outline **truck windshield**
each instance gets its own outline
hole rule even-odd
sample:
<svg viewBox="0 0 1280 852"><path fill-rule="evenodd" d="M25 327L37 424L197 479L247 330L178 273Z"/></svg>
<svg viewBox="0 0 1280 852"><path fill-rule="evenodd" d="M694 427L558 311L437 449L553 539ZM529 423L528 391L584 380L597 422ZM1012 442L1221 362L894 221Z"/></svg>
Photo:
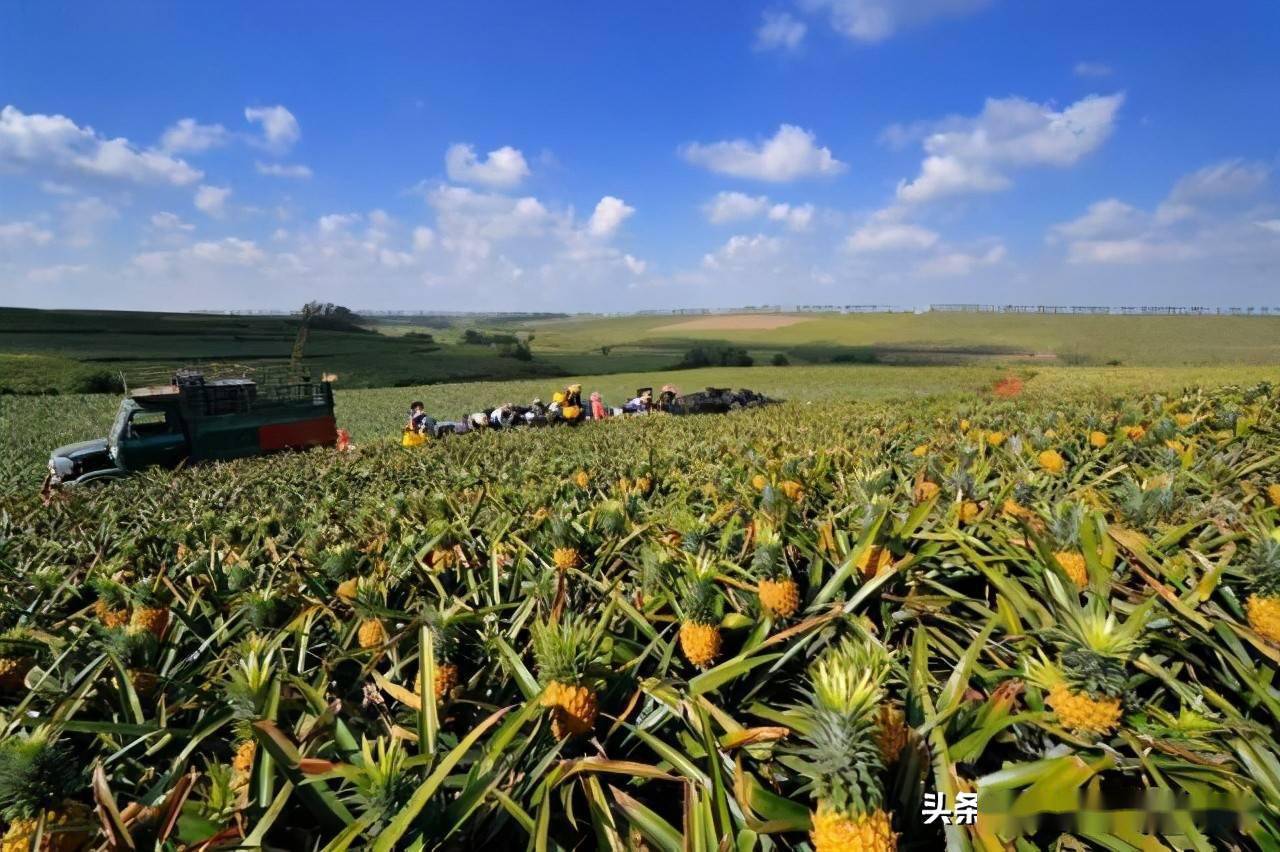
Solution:
<svg viewBox="0 0 1280 852"><path fill-rule="evenodd" d="M114 457L119 438L125 434L130 414L139 407L131 400L127 399L122 401L108 436L108 443L109 449Z"/></svg>

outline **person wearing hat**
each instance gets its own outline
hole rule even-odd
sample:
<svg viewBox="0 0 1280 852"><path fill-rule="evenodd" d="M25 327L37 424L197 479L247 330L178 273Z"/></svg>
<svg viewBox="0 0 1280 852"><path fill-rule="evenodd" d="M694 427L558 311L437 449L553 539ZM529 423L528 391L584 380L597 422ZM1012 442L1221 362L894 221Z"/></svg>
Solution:
<svg viewBox="0 0 1280 852"><path fill-rule="evenodd" d="M674 385L667 384L662 387L656 407L662 411L669 411L674 405L675 400L678 395L678 391Z"/></svg>
<svg viewBox="0 0 1280 852"><path fill-rule="evenodd" d="M630 400L624 407L624 412L635 414L639 414L648 413L652 408L652 388L642 388L637 390L637 396Z"/></svg>
<svg viewBox="0 0 1280 852"><path fill-rule="evenodd" d="M562 417L569 422L579 421L583 416L581 397L582 385L574 383L568 386L563 393L562 410Z"/></svg>
<svg viewBox="0 0 1280 852"><path fill-rule="evenodd" d="M606 407L603 404L601 395L598 391L590 393L590 417L594 420L602 420L608 416Z"/></svg>

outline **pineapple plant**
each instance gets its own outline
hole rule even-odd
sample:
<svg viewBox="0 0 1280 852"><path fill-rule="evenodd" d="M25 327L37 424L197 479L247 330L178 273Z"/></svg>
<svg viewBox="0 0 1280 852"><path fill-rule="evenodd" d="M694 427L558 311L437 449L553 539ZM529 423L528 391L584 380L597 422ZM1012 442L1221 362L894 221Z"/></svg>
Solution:
<svg viewBox="0 0 1280 852"><path fill-rule="evenodd" d="M1080 546L1080 529L1085 520L1085 508L1078 504L1062 504L1056 509L1048 527L1048 532L1053 548L1053 557L1056 563L1078 589L1083 589L1088 585L1089 579L1086 560Z"/></svg>
<svg viewBox="0 0 1280 852"><path fill-rule="evenodd" d="M698 556L687 561L684 571L679 639L682 652L690 663L700 668L706 668L712 665L719 656L722 640L719 626L722 601L714 583L715 571L713 558L706 556Z"/></svg>
<svg viewBox="0 0 1280 852"><path fill-rule="evenodd" d="M131 614L128 590L122 583L108 577L97 577L90 583L97 596L94 606L94 614L100 626L110 629L124 627L129 623Z"/></svg>
<svg viewBox="0 0 1280 852"><path fill-rule="evenodd" d="M1249 593L1245 603L1246 614L1250 625L1256 633L1273 643L1280 644L1280 541L1270 536L1257 538L1251 547L1246 565Z"/></svg>
<svg viewBox="0 0 1280 852"><path fill-rule="evenodd" d="M758 576L757 593L761 607L768 616L776 620L789 618L798 611L800 603L799 587L788 569L785 551L781 536L775 528L761 521L757 526L752 564L752 570Z"/></svg>
<svg viewBox="0 0 1280 852"><path fill-rule="evenodd" d="M132 609L127 629L133 633L148 632L158 640L162 640L170 619L170 609L163 596L159 579L153 580L140 580L130 590Z"/></svg>
<svg viewBox="0 0 1280 852"><path fill-rule="evenodd" d="M433 607L427 607L423 613L423 620L432 632L435 673L433 684L433 692L436 702L446 701L458 686L460 679L460 671L456 661L459 647L458 625L447 613L443 613Z"/></svg>
<svg viewBox="0 0 1280 852"><path fill-rule="evenodd" d="M1155 599L1150 599L1133 611L1123 624L1100 597L1092 597L1085 606L1072 599L1055 576L1047 576L1047 581L1059 620L1048 636L1058 647L1056 662L1049 660L1041 649L1026 664L1028 677L1045 691L1047 703L1064 727L1087 736L1106 736L1118 726L1123 715L1123 704L1128 678L1127 664L1142 642L1142 634Z"/></svg>
<svg viewBox="0 0 1280 852"><path fill-rule="evenodd" d="M357 586L356 598L353 604L360 620L356 633L357 643L362 650L378 649L388 641L389 635L382 617L382 613L386 606L387 591L385 585L374 579L362 579Z"/></svg>
<svg viewBox="0 0 1280 852"><path fill-rule="evenodd" d="M35 665L37 656L45 647L30 630L23 628L14 628L0 634L0 692L16 692L24 688L26 676Z"/></svg>
<svg viewBox="0 0 1280 852"><path fill-rule="evenodd" d="M0 815L9 826L0 841L2 852L26 852L34 847L40 852L75 852L85 847L96 828L94 815L88 806L73 799L87 784L70 749L58 742L50 728L41 728L29 734L7 735L0 743Z"/></svg>
<svg viewBox="0 0 1280 852"><path fill-rule="evenodd" d="M892 818L885 808L884 759L876 738L876 714L882 695L877 672L861 666L860 654L848 644L828 652L809 671L808 703L795 709L805 720L804 743L795 750L816 806L811 814L810 839L816 852L892 852L897 849L898 835L893 829Z"/></svg>
<svg viewBox="0 0 1280 852"><path fill-rule="evenodd" d="M238 650L237 661L226 679L223 689L225 698L232 711L234 741L231 765L233 787L240 788L248 785L257 749L252 723L264 717L276 677L274 652L266 638L255 635L245 641Z"/></svg>
<svg viewBox="0 0 1280 852"><path fill-rule="evenodd" d="M538 622L531 629L532 648L537 666L539 680L543 687L540 704L551 710L552 734L558 739L585 735L593 729L598 714L599 700L589 668L593 658L591 627L585 620L570 614L557 622Z"/></svg>
<svg viewBox="0 0 1280 852"><path fill-rule="evenodd" d="M1055 449L1047 449L1040 452L1037 457L1038 464L1043 470L1052 475L1062 474L1066 467L1066 462L1062 455Z"/></svg>

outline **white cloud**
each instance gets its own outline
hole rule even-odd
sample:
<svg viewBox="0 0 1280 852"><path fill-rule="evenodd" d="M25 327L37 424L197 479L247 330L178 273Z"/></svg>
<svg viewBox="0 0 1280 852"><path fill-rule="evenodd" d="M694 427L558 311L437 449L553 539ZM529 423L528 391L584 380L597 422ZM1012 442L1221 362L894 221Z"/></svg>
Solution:
<svg viewBox="0 0 1280 852"><path fill-rule="evenodd" d="M858 229L846 239L845 246L847 250L856 253L896 252L907 251L923 251L933 248L939 241L938 233L914 224L895 222L872 221Z"/></svg>
<svg viewBox="0 0 1280 852"><path fill-rule="evenodd" d="M318 220L318 226L320 231L325 234L332 234L346 229L360 220L360 215L355 213L337 213L321 216Z"/></svg>
<svg viewBox="0 0 1280 852"><path fill-rule="evenodd" d="M96 243L100 228L106 223L118 218L119 214L116 208L96 197L88 197L62 205L64 217L63 226L68 244L77 248L84 248Z"/></svg>
<svg viewBox="0 0 1280 852"><path fill-rule="evenodd" d="M838 174L846 170L846 165L835 159L828 148L817 146L813 132L796 126L783 124L772 138L756 142L741 139L708 143L688 143L681 148L681 154L689 162L718 173L739 177L774 182L785 182L805 177Z"/></svg>
<svg viewBox="0 0 1280 852"><path fill-rule="evenodd" d="M472 145L461 143L450 145L445 154L446 171L449 178L457 182L477 184L499 188L509 188L517 185L531 173L521 151L510 146L504 146L488 153L485 159L480 159Z"/></svg>
<svg viewBox="0 0 1280 852"><path fill-rule="evenodd" d="M616 197L610 196L604 196L598 203L587 224L588 233L596 237L607 237L612 235L620 226L622 222L634 214L635 209Z"/></svg>
<svg viewBox="0 0 1280 852"><path fill-rule="evenodd" d="M255 168L260 175L296 179L310 179L314 173L308 166L300 164L288 164L255 162Z"/></svg>
<svg viewBox="0 0 1280 852"><path fill-rule="evenodd" d="M197 190L194 197L194 206L207 215L216 218L224 217L226 201L233 192L229 187L219 187L207 185L201 185Z"/></svg>
<svg viewBox="0 0 1280 852"><path fill-rule="evenodd" d="M1127 234L1142 231L1147 225L1147 216L1143 213L1130 205L1114 198L1110 198L1091 204L1085 214L1074 220L1053 226L1050 231L1050 239L1059 238L1072 240L1095 239L1102 236L1112 236L1123 233Z"/></svg>
<svg viewBox="0 0 1280 852"><path fill-rule="evenodd" d="M916 271L920 275L928 277L956 277L968 275L980 268L992 266L1002 262L1006 256L1006 248L1002 245L996 245L982 253L976 254L959 251L946 252L922 262L918 266Z"/></svg>
<svg viewBox="0 0 1280 852"><path fill-rule="evenodd" d="M1271 219L1273 220L1258 221L1254 223L1256 225L1260 228L1269 232L1280 235L1280 219Z"/></svg>
<svg viewBox="0 0 1280 852"><path fill-rule="evenodd" d="M167 153L198 153L226 144L229 139L229 132L220 124L202 125L192 118L183 118L167 129L161 137L160 149Z"/></svg>
<svg viewBox="0 0 1280 852"><path fill-rule="evenodd" d="M752 196L736 191L721 191L702 207L709 222L718 224L756 217L763 213L769 205L768 196Z"/></svg>
<svg viewBox="0 0 1280 852"><path fill-rule="evenodd" d="M205 261L242 266L255 264L263 260L264 254L253 241L232 237L228 237L218 241L205 241L194 244L190 250L192 256Z"/></svg>
<svg viewBox="0 0 1280 852"><path fill-rule="evenodd" d="M802 0L803 5L811 10L829 12L832 26L836 31L856 41L872 43L885 40L903 29L921 25L938 18L959 16L977 11L989 5L990 0Z"/></svg>
<svg viewBox="0 0 1280 852"><path fill-rule="evenodd" d="M44 245L50 242L53 236L52 232L30 221L15 221L6 223L0 223L0 245L21 246Z"/></svg>
<svg viewBox="0 0 1280 852"><path fill-rule="evenodd" d="M709 269L718 269L762 261L778 254L783 246L780 239L762 234L750 235L737 235L730 237L722 247L715 252L704 255L703 267Z"/></svg>
<svg viewBox="0 0 1280 852"><path fill-rule="evenodd" d="M919 175L911 182L901 181L896 194L902 202L919 203L954 194L998 191L1012 184L1005 172L1012 169L1039 166L1068 167L1100 146L1110 135L1125 95L1119 93L1107 96L1090 95L1061 110L1020 98L988 99L981 114L967 119L952 117L939 123L939 130L924 137L925 158Z"/></svg>
<svg viewBox="0 0 1280 852"><path fill-rule="evenodd" d="M72 172L96 177L145 183L154 183L184 186L198 181L203 173L181 160L159 151L139 149L124 138L109 139L100 136L90 127L81 127L63 115L27 114L10 105L0 109L0 165L20 170Z"/></svg>
<svg viewBox="0 0 1280 852"><path fill-rule="evenodd" d="M645 271L647 267L647 263L636 258L630 254L623 255L623 261L627 268L635 275L642 275Z"/></svg>
<svg viewBox="0 0 1280 852"><path fill-rule="evenodd" d="M814 208L812 204L794 205L786 203L776 203L769 208L768 216L770 220L783 222L790 229L794 231L802 231L808 228L813 218Z"/></svg>
<svg viewBox="0 0 1280 852"><path fill-rule="evenodd" d="M75 188L67 184L46 180L41 182L41 188L45 193L53 195L74 195L76 192Z"/></svg>
<svg viewBox="0 0 1280 852"><path fill-rule="evenodd" d="M158 230L165 231L190 231L194 230L194 225L184 222L178 215L167 211L163 211L153 214L150 218L151 225Z"/></svg>
<svg viewBox="0 0 1280 852"><path fill-rule="evenodd" d="M1164 261L1184 260L1196 255L1196 250L1185 244L1159 241L1142 237L1124 239L1098 240L1081 240L1071 243L1068 250L1068 261L1074 264L1134 264Z"/></svg>
<svg viewBox="0 0 1280 852"><path fill-rule="evenodd" d="M807 25L786 12L764 11L762 18L762 22L756 32L755 48L759 50L771 50L794 51L798 49L807 31Z"/></svg>
<svg viewBox="0 0 1280 852"><path fill-rule="evenodd" d="M1248 195L1262 188L1268 181L1270 170L1266 163L1250 162L1238 158L1223 161L1210 165L1184 177L1177 182L1170 194L1170 201L1185 203Z"/></svg>
<svg viewBox="0 0 1280 852"><path fill-rule="evenodd" d="M414 250L420 252L429 250L435 243L435 233L431 228L422 226L414 228L412 235Z"/></svg>
<svg viewBox="0 0 1280 852"><path fill-rule="evenodd" d="M284 106L276 105L265 107L250 107L245 109L244 116L249 122L260 124L263 132L262 146L281 153L288 150L300 139L300 126L294 115Z"/></svg>
<svg viewBox="0 0 1280 852"><path fill-rule="evenodd" d="M84 264L57 264L49 266L33 268L28 271L27 276L28 280L35 283L57 283L67 278L81 274L88 270L88 266Z"/></svg>
<svg viewBox="0 0 1280 852"><path fill-rule="evenodd" d="M1080 61L1075 64L1073 71L1076 76L1087 78L1101 78L1111 76L1114 70L1108 65L1104 63L1093 61Z"/></svg>

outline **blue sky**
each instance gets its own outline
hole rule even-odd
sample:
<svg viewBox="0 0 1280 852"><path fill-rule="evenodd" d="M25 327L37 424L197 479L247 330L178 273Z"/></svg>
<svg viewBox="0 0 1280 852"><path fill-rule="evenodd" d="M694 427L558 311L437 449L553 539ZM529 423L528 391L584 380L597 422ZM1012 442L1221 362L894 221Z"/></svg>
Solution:
<svg viewBox="0 0 1280 852"><path fill-rule="evenodd" d="M1280 296L1280 5L1264 0L1223 4L1013 0L779 0L768 2L352 4L9 3L0 21L0 304L55 307L282 308L316 297L367 308L597 310L780 303L916 305L939 301L1081 304L1278 304Z"/></svg>

